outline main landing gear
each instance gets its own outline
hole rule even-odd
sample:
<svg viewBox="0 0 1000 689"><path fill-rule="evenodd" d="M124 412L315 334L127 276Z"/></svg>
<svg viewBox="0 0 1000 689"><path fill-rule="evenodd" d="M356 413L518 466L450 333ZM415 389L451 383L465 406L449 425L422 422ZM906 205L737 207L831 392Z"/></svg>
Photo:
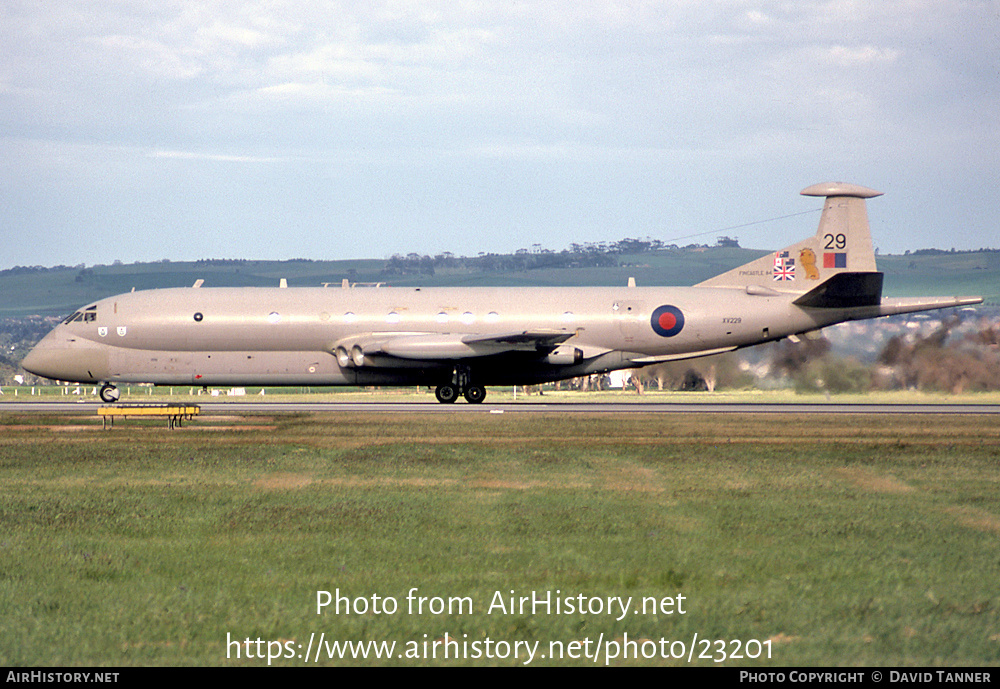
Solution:
<svg viewBox="0 0 1000 689"><path fill-rule="evenodd" d="M99 391L99 395L102 401L109 404L113 404L119 400L121 394L117 387L111 384L104 384Z"/></svg>
<svg viewBox="0 0 1000 689"><path fill-rule="evenodd" d="M442 403L453 403L459 398L459 390L457 386L453 384L446 384L438 386L435 390L435 395L438 401ZM461 393L469 403L477 404L484 401L486 394L485 387L472 385L465 388Z"/></svg>
<svg viewBox="0 0 1000 689"><path fill-rule="evenodd" d="M455 368L451 382L437 386L435 390L435 396L440 403L454 403L460 394L471 404L480 404L485 398L486 394L485 387L471 384L471 372L465 365Z"/></svg>

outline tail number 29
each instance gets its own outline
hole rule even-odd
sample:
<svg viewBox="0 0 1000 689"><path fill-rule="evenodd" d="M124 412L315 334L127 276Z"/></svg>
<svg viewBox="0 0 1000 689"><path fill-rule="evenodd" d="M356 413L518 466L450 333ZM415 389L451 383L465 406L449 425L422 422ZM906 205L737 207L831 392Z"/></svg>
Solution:
<svg viewBox="0 0 1000 689"><path fill-rule="evenodd" d="M839 233L835 235L831 234L826 234L824 237L826 243L823 247L828 250L837 249L845 249L847 239L844 233Z"/></svg>

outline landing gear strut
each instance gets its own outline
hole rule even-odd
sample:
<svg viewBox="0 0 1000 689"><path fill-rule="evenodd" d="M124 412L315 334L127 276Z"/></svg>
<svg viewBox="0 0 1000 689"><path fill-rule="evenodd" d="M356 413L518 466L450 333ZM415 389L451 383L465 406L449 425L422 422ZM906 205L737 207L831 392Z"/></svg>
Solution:
<svg viewBox="0 0 1000 689"><path fill-rule="evenodd" d="M482 403L486 395L485 387L471 384L471 370L465 366L459 366L454 369L451 383L439 385L435 390L435 396L440 403L454 403L460 394L470 403L475 404Z"/></svg>
<svg viewBox="0 0 1000 689"><path fill-rule="evenodd" d="M104 384L99 391L99 395L102 401L109 404L112 404L118 401L120 397L120 392L117 387L111 384Z"/></svg>

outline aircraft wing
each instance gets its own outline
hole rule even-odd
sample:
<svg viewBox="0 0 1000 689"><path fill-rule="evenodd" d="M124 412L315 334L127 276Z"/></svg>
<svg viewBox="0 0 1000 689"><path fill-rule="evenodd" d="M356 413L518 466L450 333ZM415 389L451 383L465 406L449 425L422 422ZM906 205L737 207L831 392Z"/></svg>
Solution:
<svg viewBox="0 0 1000 689"><path fill-rule="evenodd" d="M646 365L656 363L662 363L702 357L730 352L736 350L736 346L725 347L666 355L648 356L630 359L634 364Z"/></svg>
<svg viewBox="0 0 1000 689"><path fill-rule="evenodd" d="M513 332L496 335L468 335L463 337L462 341L468 344L490 344L515 346L519 348L541 349L547 347L553 347L564 342L574 335L575 331L569 332L561 330L534 330Z"/></svg>
<svg viewBox="0 0 1000 689"><path fill-rule="evenodd" d="M575 335L575 331L570 332L558 330L536 330L532 331L518 331L487 335L471 333L398 333L389 337L363 338L355 343L343 343L346 348L360 347L365 356L380 354L402 359L421 360L454 360L496 355L513 352L535 352L546 354L563 342Z"/></svg>

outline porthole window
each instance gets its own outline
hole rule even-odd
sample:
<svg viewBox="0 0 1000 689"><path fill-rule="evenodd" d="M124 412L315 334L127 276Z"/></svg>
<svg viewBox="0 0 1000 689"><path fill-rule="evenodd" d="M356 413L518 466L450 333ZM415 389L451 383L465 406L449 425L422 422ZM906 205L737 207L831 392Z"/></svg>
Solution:
<svg viewBox="0 0 1000 689"><path fill-rule="evenodd" d="M203 315L201 312L197 312L193 314L194 321L199 322L203 321Z"/></svg>

